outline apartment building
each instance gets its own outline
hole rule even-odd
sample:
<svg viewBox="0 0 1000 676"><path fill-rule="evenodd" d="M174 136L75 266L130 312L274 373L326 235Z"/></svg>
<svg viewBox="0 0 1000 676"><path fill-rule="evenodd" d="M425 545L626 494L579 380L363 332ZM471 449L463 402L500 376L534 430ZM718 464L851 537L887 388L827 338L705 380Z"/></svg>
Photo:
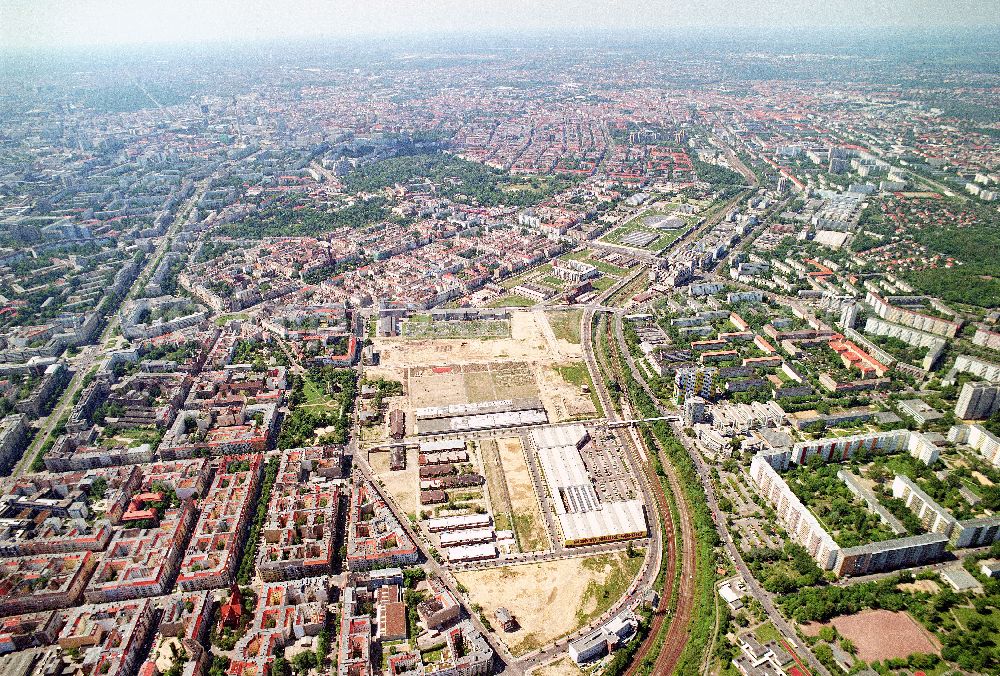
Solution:
<svg viewBox="0 0 1000 676"><path fill-rule="evenodd" d="M90 551L73 553L40 555L0 559L0 617L69 607L78 603L85 587L95 568L99 555Z"/></svg>
<svg viewBox="0 0 1000 676"><path fill-rule="evenodd" d="M907 477L898 475L894 479L892 486L893 497L903 500L908 508L917 516L929 531L946 536L956 548L987 546L1000 539L1000 516L987 516L978 518L959 520Z"/></svg>
<svg viewBox="0 0 1000 676"><path fill-rule="evenodd" d="M177 587L186 591L226 588L233 581L251 519L254 513L259 492L262 470L262 458L258 455L245 456L228 456L220 461L220 466L200 506L200 514L184 556L177 579Z"/></svg>
<svg viewBox="0 0 1000 676"><path fill-rule="evenodd" d="M348 519L347 548L347 565L349 570L358 571L391 566L403 566L415 563L418 558L418 549L373 484L363 480L356 480L352 486Z"/></svg>
<svg viewBox="0 0 1000 676"><path fill-rule="evenodd" d="M674 380L674 397L677 403L681 404L689 398L697 396L706 399L713 399L715 392L715 385L718 369L713 367L690 367L676 369Z"/></svg>
<svg viewBox="0 0 1000 676"><path fill-rule="evenodd" d="M964 384L960 392L955 408L956 417L963 420L981 420L989 418L1000 410L1000 383L969 382Z"/></svg>
<svg viewBox="0 0 1000 676"><path fill-rule="evenodd" d="M950 429L947 437L949 441L959 444L964 444L976 451L988 462L996 467L1000 467L1000 438L988 431L982 425L975 424L971 425L956 425Z"/></svg>
<svg viewBox="0 0 1000 676"><path fill-rule="evenodd" d="M96 605L87 605L70 612L57 640L59 646L65 651L79 651L84 673L128 676L136 673L156 615L155 609L150 599L139 599L132 601L118 602Z"/></svg>
<svg viewBox="0 0 1000 676"><path fill-rule="evenodd" d="M331 573L335 554L334 541L341 497L341 489L328 478L330 474L341 475L342 451L337 447L318 447L307 449L291 449L283 454L271 496L258 553L257 568L262 579L268 582L324 575Z"/></svg>

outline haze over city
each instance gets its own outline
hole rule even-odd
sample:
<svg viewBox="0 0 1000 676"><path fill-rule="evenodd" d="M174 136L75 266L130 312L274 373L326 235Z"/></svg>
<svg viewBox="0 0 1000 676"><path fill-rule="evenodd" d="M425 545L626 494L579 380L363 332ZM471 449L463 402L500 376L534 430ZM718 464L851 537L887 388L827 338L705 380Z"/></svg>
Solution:
<svg viewBox="0 0 1000 676"><path fill-rule="evenodd" d="M53 49L61 47L270 40L295 38L427 35L445 33L514 33L524 31L656 31L701 28L740 30L748 28L776 30L808 28L877 29L906 28L929 32L942 28L995 28L1000 24L996 4L963 0L942 3L929 0L908 0L901 2L871 2L867 0L838 0L830 2L759 0L737 3L720 0L699 0L683 2L651 0L550 0L542 3L529 0L410 0L378 0L364 3L318 0L290 3L278 3L255 0L208 2L192 0L164 3L130 0L88 0L70 3L29 0L9 0L0 7L0 43L8 47Z"/></svg>
<svg viewBox="0 0 1000 676"><path fill-rule="evenodd" d="M9 0L0 4L0 668L3 676L703 676L1000 675L1000 72L1000 15L994 2L826 2L471 2L55 2Z"/></svg>

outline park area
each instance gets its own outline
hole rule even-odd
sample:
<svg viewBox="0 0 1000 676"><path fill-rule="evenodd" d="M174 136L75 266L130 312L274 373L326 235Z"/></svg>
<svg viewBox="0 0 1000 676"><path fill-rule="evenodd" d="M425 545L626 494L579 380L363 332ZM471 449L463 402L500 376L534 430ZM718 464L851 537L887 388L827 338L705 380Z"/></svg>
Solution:
<svg viewBox="0 0 1000 676"><path fill-rule="evenodd" d="M497 608L505 607L517 618L519 628L513 632L500 634L500 638L507 644L514 655L523 655L575 631L599 616L624 594L641 568L644 552L637 550L630 555L624 551L615 552L588 557L582 557L458 573L455 578L467 589L471 603L480 606L487 617L493 617Z"/></svg>

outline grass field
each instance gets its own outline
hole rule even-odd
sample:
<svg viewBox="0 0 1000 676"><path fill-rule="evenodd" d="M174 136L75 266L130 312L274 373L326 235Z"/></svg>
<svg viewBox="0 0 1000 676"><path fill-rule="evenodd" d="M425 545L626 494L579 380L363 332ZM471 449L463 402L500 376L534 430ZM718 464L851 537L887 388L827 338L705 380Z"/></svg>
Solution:
<svg viewBox="0 0 1000 676"><path fill-rule="evenodd" d="M780 634L770 621L765 623L754 629L754 635L757 640L762 643L766 643L772 640L780 640Z"/></svg>
<svg viewBox="0 0 1000 676"><path fill-rule="evenodd" d="M479 442L487 489L489 496L496 530L511 530L513 525L512 520L511 507L496 441L491 439L487 439Z"/></svg>
<svg viewBox="0 0 1000 676"><path fill-rule="evenodd" d="M593 580L588 584L577 612L577 622L582 625L598 617L626 592L633 579L637 576L644 560L643 552L637 549L630 555L626 552L618 552L601 555L584 561L584 567L599 573L604 573L605 577L600 582Z"/></svg>
<svg viewBox="0 0 1000 676"><path fill-rule="evenodd" d="M565 340L573 344L581 345L581 325L583 310L573 310L571 311L547 312L546 316L553 331L557 339Z"/></svg>
<svg viewBox="0 0 1000 676"><path fill-rule="evenodd" d="M563 255L562 259L580 260L595 266L603 273L620 277L627 274L628 270L611 264L593 257L589 250L582 250Z"/></svg>
<svg viewBox="0 0 1000 676"><path fill-rule="evenodd" d="M500 307L530 307L535 305L536 301L517 294L507 294L499 297L487 305L489 307L493 308Z"/></svg>
<svg viewBox="0 0 1000 676"><path fill-rule="evenodd" d="M214 322L217 326L222 327L233 321L245 321L249 319L249 315L242 313L235 313L233 314L224 314L214 319Z"/></svg>
<svg viewBox="0 0 1000 676"><path fill-rule="evenodd" d="M618 278L615 278L607 276L603 276L592 280L592 286L599 291L603 291L609 288L619 281Z"/></svg>
<svg viewBox="0 0 1000 676"><path fill-rule="evenodd" d="M644 226L633 219L633 221L616 229L605 235L600 240L612 244L619 244L623 246L630 246L620 242L626 236L635 232L645 232L660 235L648 244L640 248L649 251L657 251L665 247L677 239L684 230L677 230L659 231Z"/></svg>

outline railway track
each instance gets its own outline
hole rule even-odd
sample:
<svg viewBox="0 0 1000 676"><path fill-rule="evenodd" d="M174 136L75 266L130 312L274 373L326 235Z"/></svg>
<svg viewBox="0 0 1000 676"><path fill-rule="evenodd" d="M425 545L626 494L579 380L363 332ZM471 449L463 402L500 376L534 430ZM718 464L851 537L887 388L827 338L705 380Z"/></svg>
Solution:
<svg viewBox="0 0 1000 676"><path fill-rule="evenodd" d="M661 482L652 461L642 462L643 469L654 492L666 533L666 560L664 586L649 631L626 672L626 676L637 676L644 661L655 647L664 623L669 621L666 637L657 654L652 672L658 676L672 673L676 669L687 641L694 604L695 588L694 573L696 566L696 553L693 521L678 478L662 446L653 436L654 448L647 449L656 454L665 473L670 490L674 493L679 521L680 538L675 537L677 529ZM619 375L623 367L621 353L616 348L611 365L620 389L625 390ZM606 325L609 341L615 341L610 322ZM673 614L669 614L676 591L676 604Z"/></svg>
<svg viewBox="0 0 1000 676"><path fill-rule="evenodd" d="M693 521L678 478L659 442L656 442L658 455L667 475L669 485L675 496L680 523L680 537L678 545L681 553L680 582L675 611L652 673L657 675L673 673L678 665L690 633L690 623L693 615L695 592L695 583L694 574L697 564Z"/></svg>

